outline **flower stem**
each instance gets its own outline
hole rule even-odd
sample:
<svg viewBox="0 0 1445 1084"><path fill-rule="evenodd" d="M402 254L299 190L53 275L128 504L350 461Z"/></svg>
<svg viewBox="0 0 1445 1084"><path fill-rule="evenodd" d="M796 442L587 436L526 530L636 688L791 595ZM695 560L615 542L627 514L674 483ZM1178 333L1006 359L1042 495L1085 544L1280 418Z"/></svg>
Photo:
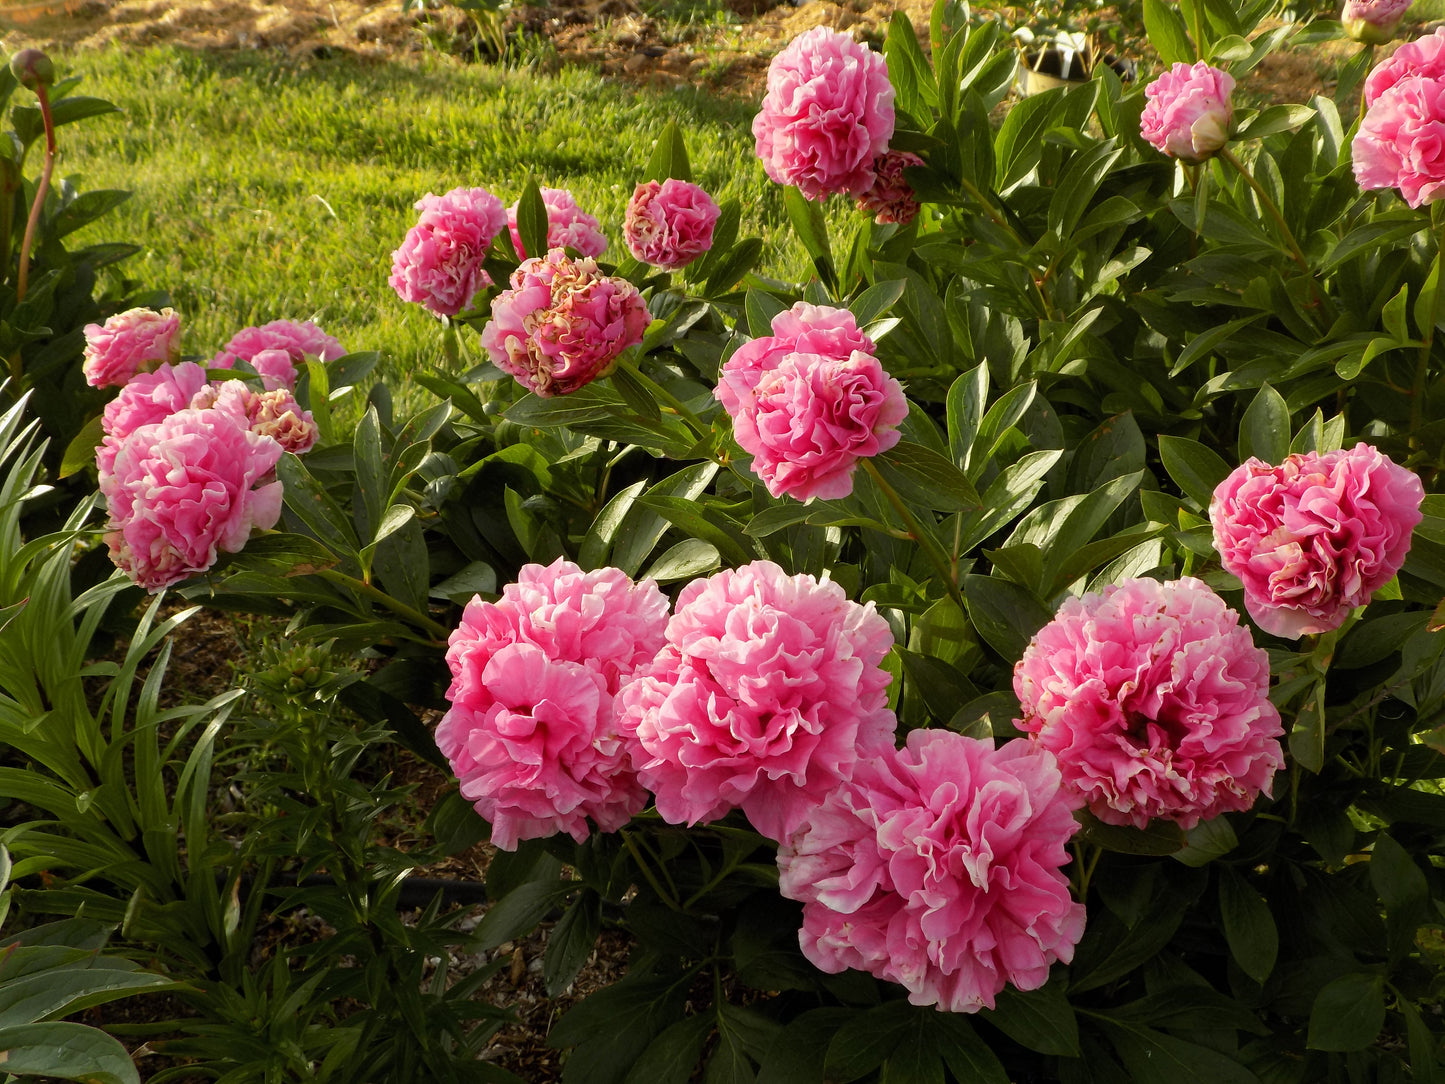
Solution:
<svg viewBox="0 0 1445 1084"><path fill-rule="evenodd" d="M711 434L711 428L702 422L695 413L664 387L641 372L636 363L629 359L625 359L618 362L618 367L624 369L636 380L666 409L670 411L686 422L699 438L705 438Z"/></svg>
<svg viewBox="0 0 1445 1084"><path fill-rule="evenodd" d="M907 525L910 537L919 544L939 575L949 595L963 612L967 610L955 577L952 573L950 559L929 530L925 530L892 486L886 482L870 459L864 458L860 463Z"/></svg>
<svg viewBox="0 0 1445 1084"><path fill-rule="evenodd" d="M327 581L356 592L378 603L426 631L435 639L444 643L452 631L425 614L413 608L371 584L331 568L317 569L315 573Z"/></svg>
<svg viewBox="0 0 1445 1084"><path fill-rule="evenodd" d="M1305 272L1312 275L1312 269L1277 206L1243 163L1225 146L1217 151L1218 156L1227 162L1236 170L1255 193L1261 204L1276 224L1288 248L1290 254Z"/></svg>
<svg viewBox="0 0 1445 1084"><path fill-rule="evenodd" d="M24 300L27 291L29 254L32 247L43 207L48 191L57 151L54 121L45 84L40 82L33 89L38 98L46 139L46 151L41 175L31 207L20 251L16 296L17 304Z"/></svg>

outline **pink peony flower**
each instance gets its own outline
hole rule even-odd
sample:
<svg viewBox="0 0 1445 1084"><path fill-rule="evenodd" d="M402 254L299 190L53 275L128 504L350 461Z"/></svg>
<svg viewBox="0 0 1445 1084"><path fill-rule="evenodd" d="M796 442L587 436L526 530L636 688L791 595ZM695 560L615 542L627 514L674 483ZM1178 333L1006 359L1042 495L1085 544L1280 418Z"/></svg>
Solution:
<svg viewBox="0 0 1445 1084"><path fill-rule="evenodd" d="M208 364L211 369L233 369L237 361L247 362L262 378L264 387L269 391L279 388L294 389L297 378L297 366L309 358L330 362L348 353L342 344L310 321L277 320L260 326L246 328L236 334Z"/></svg>
<svg viewBox="0 0 1445 1084"><path fill-rule="evenodd" d="M758 155L768 176L777 183L796 186L809 199L822 199L835 192L858 197L874 183L874 161L886 151L894 130L894 93L883 57L845 35L818 26L794 39L770 64L765 98L752 126Z"/></svg>
<svg viewBox="0 0 1445 1084"><path fill-rule="evenodd" d="M581 210L570 191L563 189L541 188L540 193L547 212L547 248L569 248L586 257L599 257L607 249L608 241L599 228L599 220ZM518 202L506 209L508 229L519 259L528 258L517 225Z"/></svg>
<svg viewBox="0 0 1445 1084"><path fill-rule="evenodd" d="M675 271L689 264L708 251L712 244L714 228L721 210L701 186L671 178L660 183L654 180L638 184L627 206L624 224L624 238L629 251L639 260L666 271Z"/></svg>
<svg viewBox="0 0 1445 1084"><path fill-rule="evenodd" d="M109 514L106 539L112 560L137 583L153 592L212 567L220 551L239 552L254 529L270 529L281 515L282 484L267 479L283 451L274 439L252 433L225 411L184 409L132 431L116 452L112 470L100 476Z"/></svg>
<svg viewBox="0 0 1445 1084"><path fill-rule="evenodd" d="M122 386L138 373L153 370L160 364L174 362L179 356L179 317L170 307L157 312L147 308L134 308L108 318L103 325L87 324L83 330L85 341L83 371L88 384L95 387Z"/></svg>
<svg viewBox="0 0 1445 1084"><path fill-rule="evenodd" d="M909 411L900 384L885 372L873 353L874 343L859 330L850 311L799 302L772 320L773 335L753 340L737 350L721 369L715 395L732 417L736 442L753 457L753 469L774 497L788 494L799 500L840 498L852 492L852 477L859 460L889 450L900 438L897 428Z"/></svg>
<svg viewBox="0 0 1445 1084"><path fill-rule="evenodd" d="M1039 631L1014 669L1014 687L1024 714L1015 724L1058 760L1066 788L1080 795L1098 820L1143 828L1153 816L1174 821L1186 829L1225 812L1249 809L1260 792L1269 793L1273 775L1282 764L1280 715L1268 698L1269 661L1233 611L1201 581L1188 577L1167 583L1139 578L1065 601L1052 621Z"/></svg>
<svg viewBox="0 0 1445 1084"><path fill-rule="evenodd" d="M1085 906L1073 901L1061 867L1069 861L1066 843L1078 827L1053 756L1015 740L996 750L991 743L944 730L912 730L903 749L860 760L851 782L828 794L778 852L781 894L804 903L800 945L810 961L829 974L853 967L907 987L910 1002L956 1013L991 1008L1007 983L1026 991L1044 985L1053 961L1069 962L1085 925Z"/></svg>
<svg viewBox="0 0 1445 1084"><path fill-rule="evenodd" d="M421 215L394 253L390 284L404 301L421 303L438 315L453 317L469 307L475 295L490 286L493 281L482 265L496 233L506 227L507 217L501 200L483 188L455 188L441 197L429 193L414 205Z"/></svg>
<svg viewBox="0 0 1445 1084"><path fill-rule="evenodd" d="M621 352L640 341L651 317L638 289L625 279L603 275L592 258L573 259L554 247L545 258L528 258L510 277L510 287L492 300L492 318L480 337L493 362L540 397L567 394L610 372Z"/></svg>
<svg viewBox="0 0 1445 1084"><path fill-rule="evenodd" d="M1367 110L1388 90L1407 77L1414 76L1433 81L1445 80L1445 26L1431 34L1403 44L1370 72L1365 81L1364 100Z"/></svg>
<svg viewBox="0 0 1445 1084"><path fill-rule="evenodd" d="M1423 485L1416 475L1362 442L1350 450L1292 455L1276 468L1253 458L1234 470L1216 489L1209 509L1216 547L1225 569L1243 581L1247 609L1260 628L1288 639L1339 628L1354 607L1361 606L1400 569L1409 550L1413 528L1422 520Z"/></svg>
<svg viewBox="0 0 1445 1084"><path fill-rule="evenodd" d="M129 380L116 397L107 404L102 415L102 441L97 450L97 467L102 477L112 471L116 454L129 435L141 426L158 422L189 406L193 398L207 386L206 370L191 361L175 365L164 363L153 373L142 373Z"/></svg>
<svg viewBox="0 0 1445 1084"><path fill-rule="evenodd" d="M1348 35L1355 40L1370 44L1383 44L1390 41L1413 0L1345 0L1341 16L1341 21Z"/></svg>
<svg viewBox="0 0 1445 1084"><path fill-rule="evenodd" d="M875 179L871 187L856 199L859 211L874 215L875 222L882 224L896 223L904 226L916 217L920 208L913 190L904 176L904 168L925 166L923 158L909 152L890 150L875 162Z"/></svg>
<svg viewBox="0 0 1445 1084"><path fill-rule="evenodd" d="M195 395L190 404L191 409L217 409L225 412L254 433L275 439L285 452L300 455L310 451L319 437L319 430L311 413L302 409L285 387L258 392L240 380L232 379L212 383Z"/></svg>
<svg viewBox="0 0 1445 1084"><path fill-rule="evenodd" d="M1165 154L1191 162L1209 158L1228 143L1233 117L1230 96L1236 81L1228 74L1199 60L1192 66L1177 62L1144 89L1147 100L1140 120L1142 137Z"/></svg>
<svg viewBox="0 0 1445 1084"><path fill-rule="evenodd" d="M719 818L732 808L742 808L757 831L781 842L800 824L809 809L850 776L857 759L891 747L896 720L886 705L888 674L879 665L893 643L888 626L872 605L853 604L838 585L806 575L790 576L772 562L760 561L693 582L683 589L666 630L666 645L619 695L619 721L641 782L654 793L657 810L667 822L694 824Z"/></svg>
<svg viewBox="0 0 1445 1084"><path fill-rule="evenodd" d="M1367 109L1352 144L1353 171L1358 185L1365 190L1396 188L1412 208L1431 203L1445 195L1445 79L1408 75L1387 88Z"/></svg>
<svg viewBox="0 0 1445 1084"><path fill-rule="evenodd" d="M650 579L637 584L612 567L587 573L561 558L549 566L527 565L495 604L474 597L449 640L447 661L454 678L446 695L452 706L437 727L436 742L460 780L462 793L492 825L492 842L509 851L521 840L566 832L579 842L587 838L589 816L603 832L619 829L646 804L646 794L635 777L614 713L614 699L620 687L661 648L669 603Z"/></svg>

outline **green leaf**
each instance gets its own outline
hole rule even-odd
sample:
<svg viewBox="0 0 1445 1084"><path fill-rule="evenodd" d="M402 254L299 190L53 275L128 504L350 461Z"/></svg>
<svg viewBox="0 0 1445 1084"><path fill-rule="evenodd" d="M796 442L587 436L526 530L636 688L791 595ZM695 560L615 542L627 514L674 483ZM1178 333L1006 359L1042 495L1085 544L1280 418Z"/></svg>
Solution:
<svg viewBox="0 0 1445 1084"><path fill-rule="evenodd" d="M651 1042L626 1077L626 1084L689 1084L712 1028L712 1018L706 1015L693 1015L667 1027Z"/></svg>
<svg viewBox="0 0 1445 1084"><path fill-rule="evenodd" d="M929 508L946 511L982 510L982 500L967 477L948 458L921 445L907 441L902 441L873 459L882 477L907 501Z"/></svg>
<svg viewBox="0 0 1445 1084"><path fill-rule="evenodd" d="M1291 427L1289 410L1283 396L1267 383L1264 383L1241 418L1238 445L1239 460L1243 462L1253 456L1270 465L1281 464L1289 453Z"/></svg>
<svg viewBox="0 0 1445 1084"><path fill-rule="evenodd" d="M5 1072L19 1076L40 1076L85 1082L89 1084L139 1084L140 1078L127 1051L117 1040L96 1029L69 1022L47 1022L0 1028L0 1062Z"/></svg>
<svg viewBox="0 0 1445 1084"><path fill-rule="evenodd" d="M727 563L733 567L750 563L755 557L750 548L749 541L739 527L714 507L700 504L694 499L657 494L651 491L638 499L639 505L660 515L693 537L712 544Z"/></svg>
<svg viewBox="0 0 1445 1084"><path fill-rule="evenodd" d="M937 1048L953 1076L960 1081L967 1081L971 1084L1009 1084L1009 1075L988 1046L978 1036L967 1019L958 1014L930 1012L924 1019L925 1034Z"/></svg>
<svg viewBox="0 0 1445 1084"><path fill-rule="evenodd" d="M1320 681L1302 703L1289 735L1289 751L1292 759L1309 771L1317 773L1323 768L1325 743L1325 692L1324 683Z"/></svg>
<svg viewBox="0 0 1445 1084"><path fill-rule="evenodd" d="M1183 830L1175 823L1155 818L1144 829L1103 823L1086 812L1080 815L1082 826L1078 838L1117 853L1160 856L1176 854L1187 845L1187 838Z"/></svg>
<svg viewBox="0 0 1445 1084"><path fill-rule="evenodd" d="M1051 981L1042 987L1026 993L1008 986L997 996L994 1010L981 1010L978 1018L996 1027L1022 1046L1042 1054L1069 1057L1079 1057L1079 1038L1077 1018L1066 994L1066 983Z"/></svg>
<svg viewBox="0 0 1445 1084"><path fill-rule="evenodd" d="M1273 971L1279 948L1278 931L1272 914L1264 898L1233 868L1221 866L1219 870L1219 901L1225 938L1234 960L1251 979L1262 985Z"/></svg>
<svg viewBox="0 0 1445 1084"><path fill-rule="evenodd" d="M1236 142L1251 139L1256 139L1297 128L1310 121L1315 115L1315 110L1308 106L1296 104L1279 104L1268 106L1239 126L1232 135L1232 140Z"/></svg>
<svg viewBox="0 0 1445 1084"><path fill-rule="evenodd" d="M643 578L649 578L663 584L690 579L710 573L720 567L721 559L717 548L709 542L694 538L682 540L668 549L650 566L643 572Z"/></svg>
<svg viewBox="0 0 1445 1084"><path fill-rule="evenodd" d="M66 448L59 471L59 478L69 477L95 464L97 449L103 438L103 415L97 415L88 420Z"/></svg>
<svg viewBox="0 0 1445 1084"><path fill-rule="evenodd" d="M573 982L595 947L601 928L600 896L590 890L584 890L563 914L549 934L543 964L543 977L547 993L554 998L561 995Z"/></svg>
<svg viewBox="0 0 1445 1084"><path fill-rule="evenodd" d="M1005 194L1034 170L1040 159L1044 145L1043 134L1057 123L1056 118L1064 99L1063 90L1055 89L1021 99L1010 108L994 140L995 174L992 185L999 192Z"/></svg>
<svg viewBox="0 0 1445 1084"><path fill-rule="evenodd" d="M1048 221L1050 232L1067 244L1080 219L1114 165L1124 153L1122 148L1116 147L1113 140L1107 140L1096 144L1088 150L1072 159L1049 204Z"/></svg>
<svg viewBox="0 0 1445 1084"><path fill-rule="evenodd" d="M1210 819L1202 821L1186 833L1188 842L1184 848L1171 856L1176 860L1190 867L1201 867L1232 852L1239 845L1238 837L1230 821L1225 816L1216 816Z"/></svg>
<svg viewBox="0 0 1445 1084"><path fill-rule="evenodd" d="M345 554L356 556L359 547L356 534L342 509L295 455L287 453L277 463L276 472L283 485L285 504L323 543Z"/></svg>
<svg viewBox="0 0 1445 1084"><path fill-rule="evenodd" d="M1128 1071L1131 1084L1260 1084L1259 1078L1237 1060L1209 1048L1185 1041L1141 1025L1126 1023L1104 1017L1101 1022L1107 1035Z"/></svg>
<svg viewBox="0 0 1445 1084"><path fill-rule="evenodd" d="M477 595L497 593L497 573L492 566L482 561L475 561L430 588L428 593L430 598L443 598L463 605Z"/></svg>
<svg viewBox="0 0 1445 1084"><path fill-rule="evenodd" d="M779 297L762 289L749 289L746 294L744 303L749 333L754 338L770 336L772 332L771 324L773 319L781 313L787 311L788 307Z"/></svg>
<svg viewBox="0 0 1445 1084"><path fill-rule="evenodd" d="M795 187L787 185L784 189L784 207L795 233L812 260L820 278L831 293L836 287L836 275L827 230L827 223L820 203L808 199Z"/></svg>
<svg viewBox="0 0 1445 1084"><path fill-rule="evenodd" d="M1053 618L1053 613L1031 592L1019 585L997 578L972 573L964 578L963 591L968 605L969 615L980 636L1010 664L1020 658L1033 635Z"/></svg>
<svg viewBox="0 0 1445 1084"><path fill-rule="evenodd" d="M477 951L489 951L502 944L534 929L566 896L577 888L576 883L553 880L534 880L523 883L498 900L487 911L473 933Z"/></svg>
<svg viewBox="0 0 1445 1084"><path fill-rule="evenodd" d="M610 559L612 565L635 577L646 559L667 531L668 520L641 504L634 502L634 506L627 512L617 532ZM717 464L709 462L691 465L653 485L647 495L677 497L689 502L695 502L707 488L719 469Z"/></svg>
<svg viewBox="0 0 1445 1084"><path fill-rule="evenodd" d="M1160 434L1159 445L1161 460L1167 473L1185 495L1193 499L1203 508L1208 508L1215 489L1230 472L1230 467L1219 455L1200 443L1186 438Z"/></svg>
<svg viewBox="0 0 1445 1084"><path fill-rule="evenodd" d="M949 450L956 464L962 469L967 469L970 452L973 447L986 409L989 378L987 363L982 363L973 369L960 375L953 383L948 392L946 402Z"/></svg>
<svg viewBox="0 0 1445 1084"><path fill-rule="evenodd" d="M1414 948L1416 931L1427 919L1430 893L1426 878L1407 850L1386 833L1379 832L1371 849L1370 871L1371 881L1385 908L1387 930L1392 966L1400 961Z"/></svg>
<svg viewBox="0 0 1445 1084"><path fill-rule="evenodd" d="M548 250L549 221L546 207L535 179L529 176L518 202L517 217L518 234L521 240L522 252L518 252L519 258L542 257Z"/></svg>
<svg viewBox="0 0 1445 1084"><path fill-rule="evenodd" d="M641 480L620 491L606 504L593 521L578 550L578 563L585 569L595 569L604 567L619 530L627 514L632 508L636 499L646 487L646 480Z"/></svg>
<svg viewBox="0 0 1445 1084"><path fill-rule="evenodd" d="M1343 1051L1363 1050L1372 1044L1384 1026L1386 1013L1383 991L1383 978L1379 974L1356 972L1338 978L1321 989L1312 1006L1308 1030L1307 1047L1314 1050Z"/></svg>
<svg viewBox="0 0 1445 1084"><path fill-rule="evenodd" d="M47 1017L71 1013L145 989L175 985L166 977L115 966L114 962L102 959L89 967L52 969L0 984L0 1029L37 1022Z"/></svg>
<svg viewBox="0 0 1445 1084"><path fill-rule="evenodd" d="M643 180L655 180L660 182L669 179L691 181L691 173L682 130L675 120L669 120L658 140L643 172Z"/></svg>
<svg viewBox="0 0 1445 1084"><path fill-rule="evenodd" d="M856 1018L853 1024L839 1030L829 1044L826 1059L825 1075L828 1080L846 1084L867 1075L882 1065L897 1046L908 1029L915 1009L907 1001L891 1000L871 1008Z"/></svg>
<svg viewBox="0 0 1445 1084"><path fill-rule="evenodd" d="M907 285L907 279L894 279L876 283L864 291L847 306L853 314L859 327L866 327L884 315L902 297Z"/></svg>
<svg viewBox="0 0 1445 1084"><path fill-rule="evenodd" d="M379 416L374 405L369 407L358 424L353 439L353 461L355 473L356 497L354 515L358 537L371 537L380 521L388 496L388 473L384 463Z"/></svg>
<svg viewBox="0 0 1445 1084"><path fill-rule="evenodd" d="M1197 59L1194 43L1191 42L1185 23L1176 6L1165 0L1144 0L1143 7L1144 23L1148 39L1154 47L1164 64L1191 63Z"/></svg>
<svg viewBox="0 0 1445 1084"><path fill-rule="evenodd" d="M1436 299L1439 287L1440 269L1440 261L1438 258L1430 264L1431 270L1416 297L1412 312L1415 325L1422 339L1430 337L1435 327Z"/></svg>

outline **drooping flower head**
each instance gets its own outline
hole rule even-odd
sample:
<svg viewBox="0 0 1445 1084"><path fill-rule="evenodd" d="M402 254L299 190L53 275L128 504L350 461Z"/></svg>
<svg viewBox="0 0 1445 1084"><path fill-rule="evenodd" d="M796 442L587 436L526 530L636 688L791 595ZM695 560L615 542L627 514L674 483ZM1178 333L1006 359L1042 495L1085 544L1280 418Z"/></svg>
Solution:
<svg viewBox="0 0 1445 1084"><path fill-rule="evenodd" d="M666 633L666 645L620 694L620 717L641 782L653 792L659 814L670 823L694 824L717 819L740 807L759 832L780 842L799 825L808 810L851 774L857 759L891 746L896 720L886 705L887 673L879 665L893 643L888 626L872 605L853 604L838 585L806 575L789 576L773 562L759 561L691 583L681 591Z"/></svg>
<svg viewBox="0 0 1445 1084"><path fill-rule="evenodd" d="M856 199L859 210L873 215L876 223L906 225L916 217L920 208L914 190L908 183L903 172L906 168L923 166L926 162L918 155L904 151L890 150L875 162L875 179L871 187Z"/></svg>
<svg viewBox="0 0 1445 1084"><path fill-rule="evenodd" d="M97 467L102 476L112 471L116 454L129 435L141 426L161 421L172 414L189 406L193 398L207 386L206 370L192 361L175 364L164 363L151 373L140 373L127 382L116 397L107 404L102 415L102 441L97 450Z"/></svg>
<svg viewBox="0 0 1445 1084"><path fill-rule="evenodd" d="M624 238L629 251L639 260L666 271L675 271L689 264L708 251L712 244L714 229L720 214L719 207L708 193L698 185L672 178L660 182L653 180L638 184L627 206L624 223Z"/></svg>
<svg viewBox="0 0 1445 1084"><path fill-rule="evenodd" d="M851 494L857 462L892 448L901 439L897 428L909 411L900 384L881 368L873 342L859 330L850 311L800 302L772 320L773 335L757 338L738 349L721 369L715 394L733 420L735 440L753 457L752 468L774 497L788 494L799 500L839 498Z"/></svg>
<svg viewBox="0 0 1445 1084"><path fill-rule="evenodd" d="M95 387L122 386L138 373L154 370L161 364L175 362L179 356L179 316L170 307L157 312L148 308L134 308L108 318L103 324L87 324L83 331L85 339L83 370L88 384Z"/></svg>
<svg viewBox="0 0 1445 1084"><path fill-rule="evenodd" d="M1399 571L1410 548L1413 528L1422 520L1423 486L1418 477L1368 445L1359 442L1353 449L1291 455L1277 467L1252 458L1233 471L1216 489L1209 509L1216 547L1225 569L1243 581L1248 612L1260 627L1275 635L1292 638L1336 629Z"/></svg>
<svg viewBox="0 0 1445 1084"><path fill-rule="evenodd" d="M541 188L540 192L547 215L547 233L546 240L548 248L569 248L586 257L599 257L608 247L607 237L600 231L598 219L582 211L571 192L565 189ZM528 255L523 245L517 222L518 202L507 208L507 222L513 244L519 258L525 260Z"/></svg>
<svg viewBox="0 0 1445 1084"><path fill-rule="evenodd" d="M214 369L233 369L238 361L247 362L262 378L264 387L268 390L283 388L294 390L297 379L297 369L308 357L329 362L348 353L342 344L311 321L276 320L263 325L246 328L236 333L223 349L214 356L207 366Z"/></svg>
<svg viewBox="0 0 1445 1084"><path fill-rule="evenodd" d="M780 847L778 859L782 895L803 902L802 951L815 966L832 974L854 967L906 987L911 1003L958 1013L990 1008L1006 985L1029 991L1045 984L1053 961L1069 962L1084 929L1085 907L1073 901L1062 868L1069 860L1066 844L1078 826L1053 756L1017 740L995 750L992 743L943 730L921 729L909 733L906 746L859 761L852 778L809 812L801 829Z"/></svg>
<svg viewBox="0 0 1445 1084"><path fill-rule="evenodd" d="M435 314L452 317L468 308L476 294L493 284L483 265L488 249L498 232L506 227L507 217L502 201L485 189L459 187L440 197L429 193L415 204L421 216L394 253L389 283L403 300L423 304Z"/></svg>
<svg viewBox="0 0 1445 1084"><path fill-rule="evenodd" d="M526 259L510 277L510 287L492 300L492 317L480 337L493 362L536 394L543 397L570 393L608 372L625 349L641 340L651 318L639 290L624 278L603 275L592 258L571 259L560 249L551 249L545 257Z"/></svg>
<svg viewBox="0 0 1445 1084"><path fill-rule="evenodd" d="M221 551L238 552L255 529L270 529L281 515L282 487L270 474L283 453L278 441L253 433L226 411L184 408L158 422L142 425L130 433L115 453L111 472L102 472L100 482L109 513L106 540L112 560L137 583L153 592L212 567Z"/></svg>
<svg viewBox="0 0 1445 1084"><path fill-rule="evenodd" d="M492 825L492 842L512 851L520 840L566 832L580 843L589 835L589 817L603 832L619 829L646 804L646 794L637 781L616 722L614 700L621 685L661 647L669 603L651 579L636 584L616 568L587 572L561 558L549 566L527 565L495 604L474 597L450 638L447 659L453 678L447 697L452 706L438 726L435 740L459 779L462 793Z"/></svg>
<svg viewBox="0 0 1445 1084"><path fill-rule="evenodd" d="M1228 74L1201 61L1191 66L1178 61L1144 89L1147 101L1141 116L1141 136L1165 154L1190 162L1202 161L1212 156L1228 142L1233 119L1230 97L1236 81Z"/></svg>
<svg viewBox="0 0 1445 1084"><path fill-rule="evenodd" d="M1275 771L1282 765L1280 714L1268 699L1269 661L1234 613L1204 582L1188 577L1167 583L1135 578L1064 602L1053 620L1039 631L1014 669L1014 688L1023 709L1016 726L1057 758L1066 788L1079 795L1102 822L1143 828L1155 816L1187 828L1221 813L1249 809L1261 792L1268 794Z"/></svg>
<svg viewBox="0 0 1445 1084"><path fill-rule="evenodd" d="M1341 16L1341 21L1348 35L1355 40L1369 44L1384 44L1390 41L1414 0L1345 0Z"/></svg>
<svg viewBox="0 0 1445 1084"><path fill-rule="evenodd" d="M859 196L873 184L875 159L886 151L895 127L894 94L883 57L845 35L819 26L795 38L770 64L765 98L752 126L758 155L768 176L777 183L796 186L809 199L822 199L833 193Z"/></svg>

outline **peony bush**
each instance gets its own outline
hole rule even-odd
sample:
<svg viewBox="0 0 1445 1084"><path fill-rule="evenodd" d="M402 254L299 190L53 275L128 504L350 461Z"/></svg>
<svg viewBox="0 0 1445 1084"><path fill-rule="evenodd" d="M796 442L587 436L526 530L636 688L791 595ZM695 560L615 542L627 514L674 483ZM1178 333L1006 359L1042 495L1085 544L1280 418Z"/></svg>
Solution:
<svg viewBox="0 0 1445 1084"><path fill-rule="evenodd" d="M634 939L625 976L564 1012L547 1041L566 1052L562 1080L1281 1081L1432 1079L1437 1070L1445 759L1445 342L1439 342L1445 218L1432 208L1436 144L1429 117L1442 35L1404 45L1367 76L1357 132L1349 96L1252 108L1231 100L1236 78L1294 33L1264 12L1145 5L1162 71L1128 86L1104 66L1085 84L1014 99L1015 54L998 24L939 2L926 52L907 16L895 15L881 51L825 27L807 31L777 55L753 129L759 160L811 275L800 283L772 277L719 177L693 181L680 128L662 131L630 200L590 218L561 189L464 187L426 198L392 260L395 292L443 318L447 366L414 374L435 400L401 418L384 386L370 393L353 434L338 433L328 403L366 368L299 324L239 336L209 363L139 361L101 420L97 464L115 562L138 583L223 607L288 613L294 629L368 662L334 699L455 775L428 828L457 849L486 834L497 849L469 953L495 953L542 926L548 993L568 991L607 927Z"/></svg>

